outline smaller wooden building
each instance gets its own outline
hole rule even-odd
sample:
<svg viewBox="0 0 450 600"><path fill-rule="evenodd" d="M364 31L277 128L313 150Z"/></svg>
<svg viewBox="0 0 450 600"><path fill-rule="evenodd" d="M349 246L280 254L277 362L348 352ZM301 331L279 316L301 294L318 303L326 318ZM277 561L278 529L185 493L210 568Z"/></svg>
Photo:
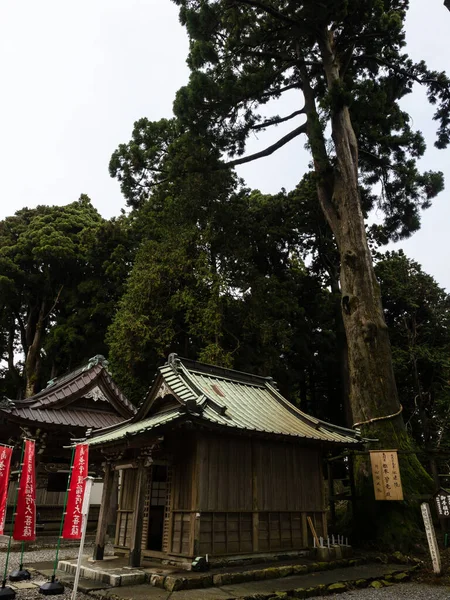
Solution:
<svg viewBox="0 0 450 600"><path fill-rule="evenodd" d="M13 472L18 469L23 438L27 437L36 440L37 486L37 511L45 527L44 532L58 527L66 490L71 456L70 439L83 439L90 430L119 424L133 416L137 410L119 389L108 372L107 363L103 356L97 355L86 364L49 382L47 387L32 397L21 400L13 400L5 399L0 402L0 438L3 442L14 446L13 463ZM103 475L101 455L94 447L90 457L90 472L101 479ZM93 509L89 517L95 518L101 496L101 483L97 482L92 504L97 504L97 510ZM13 481L10 486L8 503L12 506L17 483Z"/></svg>
<svg viewBox="0 0 450 600"><path fill-rule="evenodd" d="M360 442L353 431L340 428L306 415L281 396L272 379L203 364L171 355L167 364L160 368L150 391L134 417L125 424L97 432L88 440L91 447L101 449L106 461L105 481L94 558L102 560L108 517L108 499L113 492L114 473L120 470L120 490L115 542L116 552L129 555L130 566L145 565L146 560L158 558L181 562L206 554L211 558L259 553L276 553L302 549L312 545L312 538L307 526L307 516L311 517L319 536L327 534L327 526L323 490L322 453L336 446L353 446Z"/></svg>

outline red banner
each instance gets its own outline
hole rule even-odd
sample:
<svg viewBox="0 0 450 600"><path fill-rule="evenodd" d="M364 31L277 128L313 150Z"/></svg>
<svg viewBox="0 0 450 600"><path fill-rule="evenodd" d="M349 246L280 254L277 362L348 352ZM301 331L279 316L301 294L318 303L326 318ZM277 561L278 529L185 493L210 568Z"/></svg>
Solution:
<svg viewBox="0 0 450 600"><path fill-rule="evenodd" d="M9 478L10 474L10 467L12 452L12 448L10 447L0 446L0 535L3 535L6 516L7 499Z"/></svg>
<svg viewBox="0 0 450 600"><path fill-rule="evenodd" d="M88 444L80 444L76 446L75 453L70 480L66 510L63 528L62 538L67 539L80 539L82 532L82 507L86 483L86 478L88 475Z"/></svg>
<svg viewBox="0 0 450 600"><path fill-rule="evenodd" d="M16 514L13 533L13 539L21 541L34 541L36 538L36 502L35 459L35 442L30 440L26 440L25 445L25 450L22 469L20 477L17 500Z"/></svg>

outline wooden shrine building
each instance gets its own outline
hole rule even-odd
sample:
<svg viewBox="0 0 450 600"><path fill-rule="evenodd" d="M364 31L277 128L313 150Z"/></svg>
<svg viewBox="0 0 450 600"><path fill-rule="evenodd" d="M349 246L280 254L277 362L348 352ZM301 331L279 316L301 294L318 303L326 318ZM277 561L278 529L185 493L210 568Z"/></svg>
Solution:
<svg viewBox="0 0 450 600"><path fill-rule="evenodd" d="M96 432L88 441L92 448L101 449L106 461L105 482L94 556L98 560L102 559L108 518L106 507L116 479L112 475L120 470L120 491L115 542L116 553L128 554L130 566L145 565L146 560L157 558L183 563L196 556L208 554L210 558L257 553L276 553L312 546L312 538L307 526L307 516L311 518L319 535L326 535L327 526L323 492L322 453L336 446L354 446L361 442L354 432L321 421L305 414L280 395L272 379L203 364L171 355L167 364L160 368L148 394L135 416L123 425Z"/></svg>
<svg viewBox="0 0 450 600"><path fill-rule="evenodd" d="M32 397L21 400L13 400L5 399L0 402L0 438L3 442L14 446L12 471L18 468L23 437L27 437L36 440L37 486L36 505L41 521L52 520L50 516L52 507L56 510L56 524L60 519L60 508L64 501L71 456L70 442L74 439L84 438L91 429L117 425L135 414L136 409L121 392L108 372L107 363L103 356L96 356L85 365L48 383L47 387ZM91 472L101 478L103 476L101 455L94 449L89 458ZM11 502L15 494L16 482L11 482L8 498ZM98 505L101 497L101 484L99 482L96 486Z"/></svg>

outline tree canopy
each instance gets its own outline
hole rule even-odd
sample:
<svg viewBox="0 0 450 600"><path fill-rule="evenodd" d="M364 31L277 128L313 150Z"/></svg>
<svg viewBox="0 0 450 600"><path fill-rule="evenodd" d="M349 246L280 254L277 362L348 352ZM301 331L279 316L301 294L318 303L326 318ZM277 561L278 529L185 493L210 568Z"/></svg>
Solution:
<svg viewBox="0 0 450 600"><path fill-rule="evenodd" d="M445 74L431 70L423 61L415 62L406 54L404 25L408 0L333 0L319 5L311 0L300 2L277 0L173 0L180 8L180 21L187 28L190 44L188 62L191 72L189 83L178 91L174 105L175 119L154 123L143 120L136 123L131 142L116 150L110 164L111 174L120 180L123 192L131 206L139 206L152 191L176 175L191 183L202 172L228 172L232 167L268 156L300 135L305 136L312 161L316 200L332 233L338 256L339 279L337 285L347 352L348 387L353 421L379 445L411 449L399 402L388 333L381 302L381 295L368 242L364 216L375 206L382 210L383 222L369 233L379 243L408 236L420 226L420 213L443 188L442 172L420 172L419 161L426 148L422 134L414 130L411 117L402 107L402 100L417 84L425 87L429 102L435 106L436 146L444 149L450 142L450 82ZM245 153L249 135L282 124L292 123L292 130L273 144L251 155ZM428 489L429 480L412 453L404 459L405 489L412 494ZM298 109L287 115L278 115L277 100L285 94L298 92ZM363 489L369 482L362 467L357 476ZM395 517L395 510L385 509L385 524ZM384 512L374 506L374 521Z"/></svg>
<svg viewBox="0 0 450 600"><path fill-rule="evenodd" d="M45 381L97 353L106 353L104 335L116 300L127 272L124 234L120 222L115 220L108 222L101 218L87 196L82 195L78 201L64 206L39 206L34 209L25 208L0 223L0 287L1 305L0 338L2 357L8 365L4 392L14 396L23 394L29 396L35 393Z"/></svg>

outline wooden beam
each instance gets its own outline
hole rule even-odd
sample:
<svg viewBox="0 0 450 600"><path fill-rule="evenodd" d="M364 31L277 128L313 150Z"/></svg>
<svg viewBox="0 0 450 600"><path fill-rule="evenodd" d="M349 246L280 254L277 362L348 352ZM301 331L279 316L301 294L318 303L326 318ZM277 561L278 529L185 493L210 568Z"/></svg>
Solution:
<svg viewBox="0 0 450 600"><path fill-rule="evenodd" d="M148 484L149 468L144 465L144 459L139 462L136 486L136 491L132 529L130 539L130 543L129 566L134 567L139 567L141 562L141 549L143 529L144 513L145 497L148 490Z"/></svg>
<svg viewBox="0 0 450 600"><path fill-rule="evenodd" d="M114 482L118 480L113 475L113 468L110 462L106 462L104 476L102 496L95 542L93 557L94 560L103 560L105 544L105 540L111 515L110 506L110 500L114 492L113 487Z"/></svg>
<svg viewBox="0 0 450 600"><path fill-rule="evenodd" d="M307 516L307 521L312 534L314 538L316 543L316 547L318 547L320 546L320 542L318 537L314 526L312 521L311 517Z"/></svg>

